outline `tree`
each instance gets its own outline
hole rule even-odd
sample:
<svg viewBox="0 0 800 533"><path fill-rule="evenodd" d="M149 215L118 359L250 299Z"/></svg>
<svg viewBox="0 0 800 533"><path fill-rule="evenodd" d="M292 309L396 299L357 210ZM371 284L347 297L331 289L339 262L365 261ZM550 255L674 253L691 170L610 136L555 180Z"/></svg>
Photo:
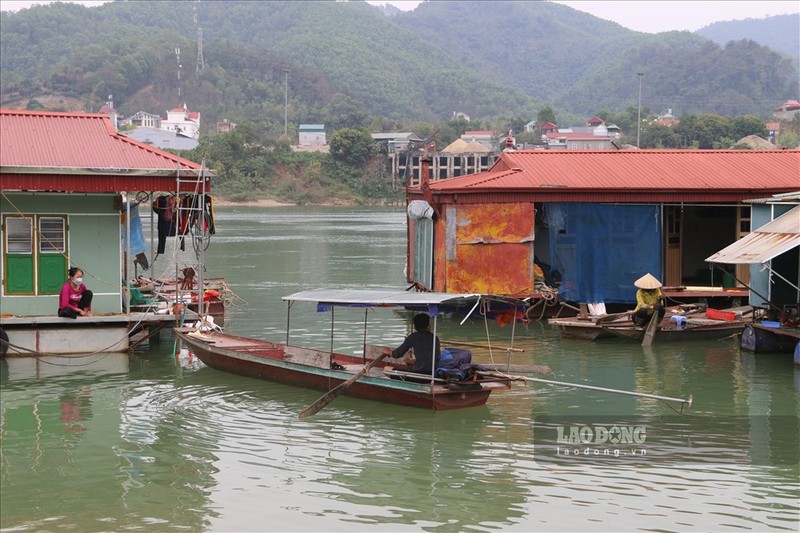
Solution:
<svg viewBox="0 0 800 533"><path fill-rule="evenodd" d="M755 135L765 139L768 135L768 133L762 120L757 117L750 115L735 117L731 122L731 130L730 134L733 139L738 140L750 135Z"/></svg>
<svg viewBox="0 0 800 533"><path fill-rule="evenodd" d="M649 124L642 127L641 134L640 147L652 149L669 148L679 148L681 143L680 136L676 134L671 127L658 124Z"/></svg>
<svg viewBox="0 0 800 533"><path fill-rule="evenodd" d="M359 167L365 164L374 153L375 147L370 133L364 127L358 127L354 128L341 128L332 135L330 143L330 153L335 160L352 167Z"/></svg>
<svg viewBox="0 0 800 533"><path fill-rule="evenodd" d="M716 143L720 143L724 139L730 137L730 119L718 115L710 114L704 114L697 118L692 135L692 141L697 143L698 148L703 149L714 149Z"/></svg>
<svg viewBox="0 0 800 533"><path fill-rule="evenodd" d="M546 106L540 110L537 114L536 121L537 125L541 125L546 122L550 122L556 124L556 119L555 114L553 110L550 106Z"/></svg>
<svg viewBox="0 0 800 533"><path fill-rule="evenodd" d="M367 119L367 115L360 104L353 99L343 94L335 94L328 105L324 109L325 123L326 127L332 130L336 130L342 128L348 128L363 127L366 123Z"/></svg>
<svg viewBox="0 0 800 533"><path fill-rule="evenodd" d="M42 110L46 109L38 100L34 99L30 99L27 104L26 106L26 110Z"/></svg>

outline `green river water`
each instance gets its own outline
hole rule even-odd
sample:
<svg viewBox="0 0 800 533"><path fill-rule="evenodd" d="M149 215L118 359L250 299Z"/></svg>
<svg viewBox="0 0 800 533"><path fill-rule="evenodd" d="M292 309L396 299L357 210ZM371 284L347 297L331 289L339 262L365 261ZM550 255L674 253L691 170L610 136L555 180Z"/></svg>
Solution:
<svg viewBox="0 0 800 533"><path fill-rule="evenodd" d="M594 342L566 340L544 323L517 324L513 364L549 365L554 373L544 378L683 398L693 395L694 405L680 413L680 405L632 397L532 383L493 393L485 407L439 413L341 397L312 418L301 421L296 416L321 393L230 375L207 368L191 356L173 357L173 341L167 338L132 354L102 354L80 358L7 359L0 364L0 531L34 531L310 531L797 531L800 526L800 476L799 457L800 371L788 355L755 355L740 351L736 339L643 347L620 339ZM400 208L224 208L217 208L217 232L206 254L207 275L224 277L238 297L228 309L227 332L285 341L286 307L279 297L313 287L404 288L405 218ZM364 310L336 310L336 332L331 340L329 316L297 303L291 314L292 344L356 353L363 342ZM454 317L438 322L442 339L483 343L487 327L495 342L507 344L513 329L478 320L460 326ZM406 332L407 317L382 310L369 313L368 343L398 344ZM474 349L477 362L505 362L505 351Z"/></svg>

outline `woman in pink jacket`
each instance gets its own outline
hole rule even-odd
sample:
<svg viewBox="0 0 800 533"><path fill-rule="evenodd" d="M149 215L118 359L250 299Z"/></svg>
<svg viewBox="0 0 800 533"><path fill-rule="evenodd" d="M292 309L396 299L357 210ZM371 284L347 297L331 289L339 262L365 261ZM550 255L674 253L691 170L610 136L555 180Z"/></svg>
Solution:
<svg viewBox="0 0 800 533"><path fill-rule="evenodd" d="M93 294L83 283L83 271L76 267L71 267L68 272L69 278L62 287L59 299L59 303L58 316L75 319L78 315L85 316L91 316L91 305Z"/></svg>

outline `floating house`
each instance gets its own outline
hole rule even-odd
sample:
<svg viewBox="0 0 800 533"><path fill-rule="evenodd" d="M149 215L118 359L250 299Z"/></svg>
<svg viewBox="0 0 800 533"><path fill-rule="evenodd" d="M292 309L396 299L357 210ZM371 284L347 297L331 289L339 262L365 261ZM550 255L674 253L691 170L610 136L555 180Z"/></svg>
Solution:
<svg viewBox="0 0 800 533"><path fill-rule="evenodd" d="M707 258L708 263L723 265L743 265L749 268L749 304L759 310L761 319L746 327L741 339L742 348L756 352L793 351L800 356L800 192L751 201L752 223L754 231ZM796 358L795 362L800 365L800 358Z"/></svg>
<svg viewBox="0 0 800 533"><path fill-rule="evenodd" d="M0 212L2 216L2 238L0 242L0 264L2 312L0 325L13 344L34 352L61 353L90 352L94 350L115 351L127 349L131 324L142 321L130 313L122 280L126 278L136 253L129 253L136 198L152 200L152 193L209 192L211 174L198 164L118 134L107 115L95 114L0 110ZM92 316L76 320L57 317L59 292L72 265L84 270L84 282L93 293Z"/></svg>
<svg viewBox="0 0 800 533"><path fill-rule="evenodd" d="M634 299L633 281L649 271L674 291L691 291L699 297L720 295L721 291L746 296L748 291L735 285L748 283L749 268L745 265L729 270L726 275L709 267L705 258L750 232L752 212L747 200L796 190L800 179L800 151L631 150L627 151L504 151L489 171L431 183L426 171L420 185L408 188L408 281L426 289L438 291L494 293L523 297L534 295L534 263L537 259L549 272L558 271L561 282L558 288L559 300L583 303L629 303Z"/></svg>

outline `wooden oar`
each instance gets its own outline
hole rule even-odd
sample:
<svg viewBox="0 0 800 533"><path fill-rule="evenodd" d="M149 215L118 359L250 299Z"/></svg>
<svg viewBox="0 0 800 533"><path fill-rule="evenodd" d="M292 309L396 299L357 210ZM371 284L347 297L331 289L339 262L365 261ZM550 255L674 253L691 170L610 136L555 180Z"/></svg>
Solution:
<svg viewBox="0 0 800 533"><path fill-rule="evenodd" d="M650 346L653 344L656 333L660 320L658 311L654 309L654 311L642 341L641 346Z"/></svg>
<svg viewBox="0 0 800 533"><path fill-rule="evenodd" d="M346 381L338 385L332 389L299 414L299 418L302 419L315 414L321 410L334 400L338 396L385 358L389 354L383 353L381 355L369 363L360 371Z"/></svg>
<svg viewBox="0 0 800 533"><path fill-rule="evenodd" d="M693 399L692 395L685 399L629 391L565 382L520 376L491 372L479 372L479 374L495 377L503 377L515 380L539 382L553 385L571 387L619 394L668 401L679 402L690 407L693 403Z"/></svg>

